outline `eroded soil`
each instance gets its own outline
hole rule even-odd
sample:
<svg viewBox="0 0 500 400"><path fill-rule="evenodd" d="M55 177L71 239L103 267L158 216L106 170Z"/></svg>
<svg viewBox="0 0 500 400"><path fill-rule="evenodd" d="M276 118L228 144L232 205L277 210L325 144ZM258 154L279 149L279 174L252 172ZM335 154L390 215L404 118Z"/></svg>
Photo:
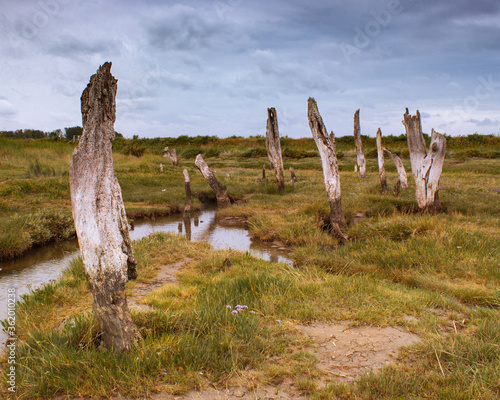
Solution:
<svg viewBox="0 0 500 400"><path fill-rule="evenodd" d="M331 323L317 323L309 325L294 325L298 330L310 338L312 345L304 350L316 356L318 360L317 367L324 372L323 377L317 384L317 388L323 388L327 382L346 382L355 380L364 374L376 371L385 365L396 361L396 356L400 347L415 344L420 340L418 336L411 333L401 327L388 327L380 328L368 326L351 327L347 321ZM267 384L259 385L253 379L238 378L226 383L226 387L220 387L208 382L202 390L176 396L164 393L155 394L151 399L158 400L202 400L245 399L303 399L307 398L303 391L295 387L292 379L286 378L278 384ZM134 289L133 294L129 299L130 307L142 310L150 309L150 307L140 303L140 298L149 292L165 284L177 282L176 273L185 265L187 261L164 265L153 281L149 283L138 283ZM115 397L114 400L125 399L122 397Z"/></svg>

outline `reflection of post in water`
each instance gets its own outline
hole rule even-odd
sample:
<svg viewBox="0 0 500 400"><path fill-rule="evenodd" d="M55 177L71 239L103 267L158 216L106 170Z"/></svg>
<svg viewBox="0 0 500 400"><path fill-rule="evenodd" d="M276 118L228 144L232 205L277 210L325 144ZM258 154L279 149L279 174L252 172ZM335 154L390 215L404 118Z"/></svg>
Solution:
<svg viewBox="0 0 500 400"><path fill-rule="evenodd" d="M191 241L191 219L188 215L184 215L183 220L185 228L186 236L187 239Z"/></svg>
<svg viewBox="0 0 500 400"><path fill-rule="evenodd" d="M274 263L280 262L279 261L279 256L277 252L275 251L270 251L269 256L270 254L270 261Z"/></svg>
<svg viewBox="0 0 500 400"><path fill-rule="evenodd" d="M199 219L197 215L195 218L194 216L194 226L197 227L198 227L199 223Z"/></svg>
<svg viewBox="0 0 500 400"><path fill-rule="evenodd" d="M217 227L217 221L215 213L213 217L210 221L207 228L206 229L200 237L200 239L206 241L210 241L210 239L213 235L213 234Z"/></svg>
<svg viewBox="0 0 500 400"><path fill-rule="evenodd" d="M261 253L265 254L266 253L266 251L269 256L269 261L276 263L279 262L280 252L275 248L269 247L269 245L265 245L265 244L257 240L251 240L250 244L249 249L252 250L258 254ZM261 256L259 256L259 258L264 258Z"/></svg>

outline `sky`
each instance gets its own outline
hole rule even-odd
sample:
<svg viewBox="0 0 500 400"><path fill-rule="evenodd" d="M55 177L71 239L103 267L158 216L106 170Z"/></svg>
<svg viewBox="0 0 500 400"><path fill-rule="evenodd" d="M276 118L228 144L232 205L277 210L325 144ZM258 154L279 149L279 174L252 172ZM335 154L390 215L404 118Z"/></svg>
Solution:
<svg viewBox="0 0 500 400"><path fill-rule="evenodd" d="M163 1L157 0L0 0L0 130L37 129L48 131L81 125L80 97L91 76L106 61L112 62L111 72L118 80L115 130L127 137L168 137L206 135L219 137L265 135L267 108L274 107L277 112L280 135L294 138L311 137L307 116L307 99L314 96L327 129L337 136L353 135L353 113L360 108L361 133L373 137L380 126L383 135L399 135L405 132L401 122L406 107L413 116L419 109L424 132L436 131L450 135L499 134L500 127L500 2L496 0L214 0Z"/></svg>

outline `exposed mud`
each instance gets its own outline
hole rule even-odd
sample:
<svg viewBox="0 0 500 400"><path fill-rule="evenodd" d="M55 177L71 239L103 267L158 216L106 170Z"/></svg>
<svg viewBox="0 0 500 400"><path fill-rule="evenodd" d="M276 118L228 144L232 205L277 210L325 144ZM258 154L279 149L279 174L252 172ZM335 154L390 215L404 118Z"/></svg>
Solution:
<svg viewBox="0 0 500 400"><path fill-rule="evenodd" d="M411 345L418 342L420 338L401 327L388 327L380 328L368 326L350 327L347 321L333 323L317 323L309 325L295 325L296 329L311 339L312 345L304 349L318 358L317 367L324 373L322 378L316 383L319 390L328 383L337 382L348 382L356 380L364 374L377 371L385 365L396 362L396 357L399 349L403 346ZM151 398L155 400L190 400L267 399L271 400L302 399L308 398L303 391L296 387L293 379L285 378L278 384L260 384L254 380L243 376L238 379L232 379L223 387L207 382L203 389L191 391L183 395L172 395L164 393L155 394ZM177 282L176 273L191 260L187 260L163 266L153 281L149 283L141 283L137 284L129 301L130 307L140 310L150 310L151 307L140 303L140 298L165 284ZM125 397L117 396L113 400L126 399Z"/></svg>

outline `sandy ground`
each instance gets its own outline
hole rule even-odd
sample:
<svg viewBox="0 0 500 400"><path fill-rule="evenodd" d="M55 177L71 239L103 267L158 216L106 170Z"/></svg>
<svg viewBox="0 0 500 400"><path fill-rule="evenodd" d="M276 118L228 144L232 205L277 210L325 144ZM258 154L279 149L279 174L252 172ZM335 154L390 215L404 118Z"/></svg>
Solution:
<svg viewBox="0 0 500 400"><path fill-rule="evenodd" d="M324 372L323 377L317 385L318 389L324 387L327 382L345 382L354 381L364 374L377 370L385 365L396 361L396 356L400 347L413 344L419 341L419 337L400 327L388 327L380 328L367 326L355 327L349 327L348 321L332 323L317 323L309 325L294 325L298 330L311 339L312 345L304 350L309 352L319 359L317 366ZM302 391L295 387L291 378L286 378L276 384L264 385L246 384L241 380L230 383L224 388L216 386L208 382L203 389L176 396L164 393L155 394L151 398L155 400L190 400L265 399L273 400L300 399L308 398ZM184 261L164 266L153 281L149 283L138 283L134 289L133 295L129 297L129 307L142 310L152 309L148 306L140 303L140 298L149 292L165 284L177 282L176 273L189 261ZM121 396L115 396L112 400L129 400ZM61 400L65 397L57 397L52 400Z"/></svg>

